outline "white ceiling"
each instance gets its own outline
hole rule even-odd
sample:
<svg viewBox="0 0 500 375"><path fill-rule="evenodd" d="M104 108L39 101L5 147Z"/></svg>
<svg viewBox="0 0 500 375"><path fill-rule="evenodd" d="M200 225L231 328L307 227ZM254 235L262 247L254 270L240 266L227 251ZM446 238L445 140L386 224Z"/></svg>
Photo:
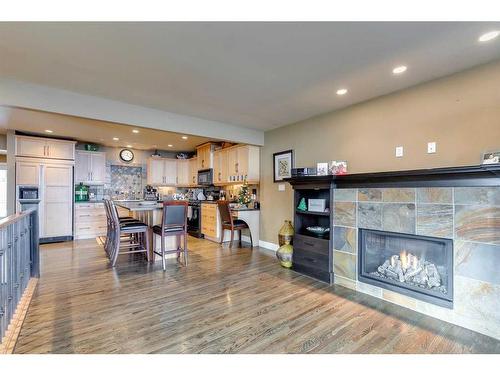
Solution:
<svg viewBox="0 0 500 375"><path fill-rule="evenodd" d="M15 130L30 134L69 139L87 143L93 143L111 147L129 147L141 150L152 150L157 149L175 152L184 151L194 151L196 146L214 139L189 135L187 139L182 139L183 134L131 126L109 122L78 117L38 111L0 106L0 135L7 130ZM46 133L45 130L51 130L53 133ZM134 129L140 133L133 133ZM119 138L118 142L112 139Z"/></svg>
<svg viewBox="0 0 500 375"><path fill-rule="evenodd" d="M386 23L357 22L307 23L187 23L0 23L0 76L112 99L167 111L259 129L267 130L392 92L500 58L500 40L482 44L477 41L479 35L492 29L500 29L500 23L456 23L452 22ZM408 65L408 71L400 76L392 76L391 69L398 64ZM334 93L341 87L349 88L349 93L341 98Z"/></svg>

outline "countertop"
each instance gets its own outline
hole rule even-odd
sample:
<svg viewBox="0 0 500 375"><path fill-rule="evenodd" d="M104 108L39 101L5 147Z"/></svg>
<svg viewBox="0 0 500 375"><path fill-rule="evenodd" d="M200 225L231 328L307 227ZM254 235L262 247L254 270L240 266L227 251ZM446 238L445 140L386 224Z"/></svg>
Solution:
<svg viewBox="0 0 500 375"><path fill-rule="evenodd" d="M163 208L163 204L162 203L158 203L154 201L114 201L115 205L129 210L133 212L144 211L150 211Z"/></svg>
<svg viewBox="0 0 500 375"><path fill-rule="evenodd" d="M163 208L163 204L152 201L114 201L115 205L129 210L133 212L144 211L149 211ZM249 208L232 208L231 211L260 211L259 209ZM216 204L216 201L201 201L201 203L207 203Z"/></svg>

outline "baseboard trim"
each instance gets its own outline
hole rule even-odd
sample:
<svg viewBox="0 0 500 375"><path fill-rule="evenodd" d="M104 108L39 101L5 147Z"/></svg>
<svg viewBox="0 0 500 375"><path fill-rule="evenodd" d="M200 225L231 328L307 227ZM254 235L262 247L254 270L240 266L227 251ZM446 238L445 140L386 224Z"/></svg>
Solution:
<svg viewBox="0 0 500 375"><path fill-rule="evenodd" d="M259 246L263 248L268 249L274 251L278 251L276 250L280 247L278 245L273 243L261 240L259 242Z"/></svg>

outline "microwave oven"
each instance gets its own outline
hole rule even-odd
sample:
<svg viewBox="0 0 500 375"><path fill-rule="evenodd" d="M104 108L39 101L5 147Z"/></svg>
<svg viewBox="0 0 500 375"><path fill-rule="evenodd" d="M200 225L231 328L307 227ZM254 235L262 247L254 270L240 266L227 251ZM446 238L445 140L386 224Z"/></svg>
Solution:
<svg viewBox="0 0 500 375"><path fill-rule="evenodd" d="M19 190L19 199L22 200L34 200L38 199L38 187L21 187L20 185Z"/></svg>
<svg viewBox="0 0 500 375"><path fill-rule="evenodd" d="M206 170L202 170L198 171L198 185L205 186L213 185L213 169L204 169Z"/></svg>

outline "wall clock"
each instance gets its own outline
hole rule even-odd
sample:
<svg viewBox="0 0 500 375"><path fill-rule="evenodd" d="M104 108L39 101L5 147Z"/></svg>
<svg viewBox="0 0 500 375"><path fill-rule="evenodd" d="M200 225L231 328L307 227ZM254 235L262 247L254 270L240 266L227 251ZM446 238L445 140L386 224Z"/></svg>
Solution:
<svg viewBox="0 0 500 375"><path fill-rule="evenodd" d="M122 149L119 154L121 160L122 160L125 162L130 162L132 161L134 157L134 153L129 149Z"/></svg>

